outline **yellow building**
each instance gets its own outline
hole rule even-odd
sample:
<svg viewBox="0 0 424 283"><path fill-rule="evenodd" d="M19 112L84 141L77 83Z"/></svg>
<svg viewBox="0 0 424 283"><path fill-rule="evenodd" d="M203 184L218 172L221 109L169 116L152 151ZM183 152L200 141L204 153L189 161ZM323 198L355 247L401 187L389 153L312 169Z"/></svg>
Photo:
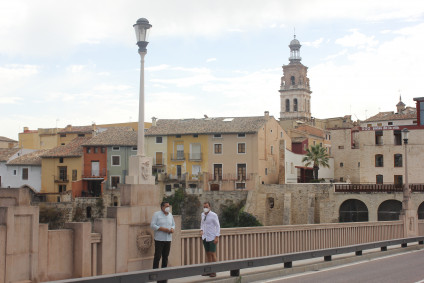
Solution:
<svg viewBox="0 0 424 283"><path fill-rule="evenodd" d="M58 146L48 151L42 155L41 184L41 193L45 195L48 202L55 202L63 200L66 197L70 198L72 190L80 191L82 184L82 180L81 176L83 169L83 149L81 145L89 140L89 137L78 137L64 145Z"/></svg>

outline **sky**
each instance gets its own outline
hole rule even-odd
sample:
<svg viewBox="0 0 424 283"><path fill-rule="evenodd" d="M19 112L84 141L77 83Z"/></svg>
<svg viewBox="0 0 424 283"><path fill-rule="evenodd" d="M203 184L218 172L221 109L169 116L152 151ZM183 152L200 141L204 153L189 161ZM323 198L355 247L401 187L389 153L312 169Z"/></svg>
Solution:
<svg viewBox="0 0 424 283"><path fill-rule="evenodd" d="M30 129L64 127L69 124L77 126L137 121L140 77L140 61L133 25L140 18L147 18L152 25L145 60L145 121L151 121L151 117L163 119L218 117L259 116L267 111L276 118L280 118L280 87L283 65L287 65L290 52L288 45L295 35L302 45L300 52L303 64L308 67L311 90L311 109L313 118L326 118L352 115L352 120L365 119L382 111L394 111L400 95L407 106L415 106L414 97L423 97L424 35L424 1L418 0L393 1L287 0L119 0L0 0L0 136L16 139L25 126Z"/></svg>

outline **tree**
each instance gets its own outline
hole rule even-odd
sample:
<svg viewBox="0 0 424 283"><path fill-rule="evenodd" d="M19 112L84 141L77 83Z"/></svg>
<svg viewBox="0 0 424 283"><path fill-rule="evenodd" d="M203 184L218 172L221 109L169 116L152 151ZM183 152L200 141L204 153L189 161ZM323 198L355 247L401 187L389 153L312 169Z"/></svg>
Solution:
<svg viewBox="0 0 424 283"><path fill-rule="evenodd" d="M305 151L307 151L306 155L302 160L302 162L306 162L305 165L309 167L313 163L314 180L318 180L318 171L320 166L329 168L329 156L325 148L321 147L323 146L319 144L317 145L312 146Z"/></svg>

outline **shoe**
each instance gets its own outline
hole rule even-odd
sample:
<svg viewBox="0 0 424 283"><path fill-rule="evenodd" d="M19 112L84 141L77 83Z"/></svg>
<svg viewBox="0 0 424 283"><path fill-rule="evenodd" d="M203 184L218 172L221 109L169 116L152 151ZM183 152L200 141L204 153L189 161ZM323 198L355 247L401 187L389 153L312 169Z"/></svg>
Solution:
<svg viewBox="0 0 424 283"><path fill-rule="evenodd" d="M212 273L208 276L211 277L216 277L216 273Z"/></svg>

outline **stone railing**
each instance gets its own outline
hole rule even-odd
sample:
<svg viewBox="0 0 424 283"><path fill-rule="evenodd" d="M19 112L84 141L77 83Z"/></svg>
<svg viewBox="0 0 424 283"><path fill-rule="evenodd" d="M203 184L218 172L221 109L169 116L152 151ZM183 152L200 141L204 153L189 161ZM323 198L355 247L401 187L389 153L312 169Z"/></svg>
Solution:
<svg viewBox="0 0 424 283"><path fill-rule="evenodd" d="M399 221L382 222L347 223L327 224L295 225L253 227L243 228L227 228L221 229L221 234L217 250L217 261L240 259L265 256L319 249L331 248L370 242L402 238L404 237L404 229L403 222ZM181 261L182 265L205 263L205 255L199 230L181 230ZM420 232L424 232L424 220L420 225Z"/></svg>

